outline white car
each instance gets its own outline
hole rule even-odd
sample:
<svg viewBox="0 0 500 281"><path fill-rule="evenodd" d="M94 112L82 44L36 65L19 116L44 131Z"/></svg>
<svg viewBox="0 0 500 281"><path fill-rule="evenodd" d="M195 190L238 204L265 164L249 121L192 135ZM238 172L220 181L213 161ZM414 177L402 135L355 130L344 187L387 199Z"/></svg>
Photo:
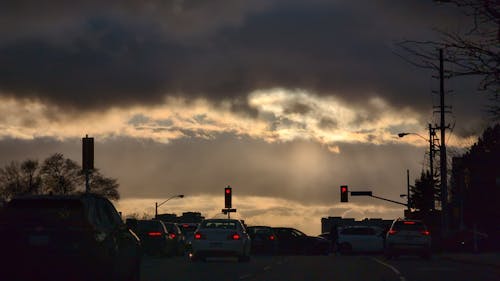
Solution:
<svg viewBox="0 0 500 281"><path fill-rule="evenodd" d="M204 260L208 257L225 257L230 256L237 257L239 261L249 261L250 257L251 244L251 240L245 228L240 220L234 219L205 219L199 226L195 232L190 255L191 261Z"/></svg>
<svg viewBox="0 0 500 281"><path fill-rule="evenodd" d="M429 259L431 256L431 236L425 224L421 220L401 219L396 219L387 233L386 240L385 256L388 258L396 257L400 255L415 254L420 256L425 259Z"/></svg>
<svg viewBox="0 0 500 281"><path fill-rule="evenodd" d="M341 254L359 253L378 252L383 252L384 248L384 234L383 229L378 227L373 226L349 226L343 228L339 230L338 243L339 250Z"/></svg>

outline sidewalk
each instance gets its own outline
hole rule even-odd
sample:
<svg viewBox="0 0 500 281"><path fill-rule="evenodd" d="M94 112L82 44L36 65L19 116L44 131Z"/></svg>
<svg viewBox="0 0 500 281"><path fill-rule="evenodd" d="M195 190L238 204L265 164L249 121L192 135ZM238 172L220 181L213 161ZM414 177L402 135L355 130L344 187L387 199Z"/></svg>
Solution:
<svg viewBox="0 0 500 281"><path fill-rule="evenodd" d="M466 264L485 265L500 268L500 253L496 252L490 253L441 253L436 255L436 257L453 261L457 262L468 263Z"/></svg>

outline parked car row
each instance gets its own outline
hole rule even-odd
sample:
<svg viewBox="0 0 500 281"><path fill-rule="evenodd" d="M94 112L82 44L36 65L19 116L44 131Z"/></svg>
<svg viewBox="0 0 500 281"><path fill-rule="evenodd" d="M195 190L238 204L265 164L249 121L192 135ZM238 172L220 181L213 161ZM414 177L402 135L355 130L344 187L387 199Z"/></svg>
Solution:
<svg viewBox="0 0 500 281"><path fill-rule="evenodd" d="M233 219L207 219L202 222L195 232L190 253L191 260L195 261L202 260L208 257L221 256L235 256L241 261L248 261L251 254L304 255L316 255L314 254L327 255L330 253L331 245L330 241L321 237L309 236L294 228L286 227L254 226L245 227L243 223L239 220Z"/></svg>

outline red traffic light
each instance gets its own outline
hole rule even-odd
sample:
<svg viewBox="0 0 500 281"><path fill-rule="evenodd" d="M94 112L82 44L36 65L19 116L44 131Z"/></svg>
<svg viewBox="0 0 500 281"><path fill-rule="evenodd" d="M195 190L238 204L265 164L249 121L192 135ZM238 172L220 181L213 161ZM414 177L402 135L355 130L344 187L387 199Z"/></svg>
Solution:
<svg viewBox="0 0 500 281"><path fill-rule="evenodd" d="M225 187L225 208L227 209L232 208L232 188L230 186L226 186L228 187Z"/></svg>
<svg viewBox="0 0 500 281"><path fill-rule="evenodd" d="M340 196L341 202L348 202L348 187L347 185L343 185L341 186L340 187L340 194L341 192Z"/></svg>

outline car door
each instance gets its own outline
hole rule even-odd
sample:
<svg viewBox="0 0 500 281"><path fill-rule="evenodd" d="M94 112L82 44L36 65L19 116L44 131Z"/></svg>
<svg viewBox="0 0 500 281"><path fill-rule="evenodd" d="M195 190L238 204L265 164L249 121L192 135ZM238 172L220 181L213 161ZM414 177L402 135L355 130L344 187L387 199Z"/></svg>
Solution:
<svg viewBox="0 0 500 281"><path fill-rule="evenodd" d="M112 243L115 251L114 259L115 263L116 274L121 277L130 276L131 271L135 270L138 262L138 254L139 256L137 241L126 225L122 221L118 213L112 204L107 199L99 198L98 207L101 218L101 222L108 232L110 243Z"/></svg>

